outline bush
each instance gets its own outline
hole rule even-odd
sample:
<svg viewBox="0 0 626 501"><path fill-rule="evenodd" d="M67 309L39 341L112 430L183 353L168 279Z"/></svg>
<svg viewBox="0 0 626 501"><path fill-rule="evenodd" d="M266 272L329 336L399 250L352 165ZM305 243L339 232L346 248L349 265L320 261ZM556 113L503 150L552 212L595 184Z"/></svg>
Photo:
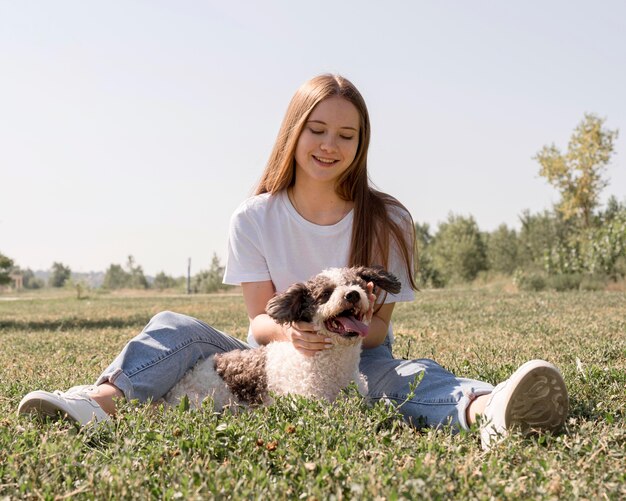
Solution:
<svg viewBox="0 0 626 501"><path fill-rule="evenodd" d="M547 281L547 287L555 290L561 292L571 290L578 290L583 280L584 275L581 273L569 273L567 274L562 274L552 275L548 276Z"/></svg>
<svg viewBox="0 0 626 501"><path fill-rule="evenodd" d="M620 277L625 278L626 276L626 256L621 256L616 259L615 264L615 272L616 278Z"/></svg>
<svg viewBox="0 0 626 501"><path fill-rule="evenodd" d="M579 287L580 290L591 291L598 291L606 289L606 288L610 281L610 277L606 275L602 274L588 274L584 275Z"/></svg>
<svg viewBox="0 0 626 501"><path fill-rule="evenodd" d="M547 284L545 274L538 272L529 272L518 269L514 274L513 281L520 291L541 291L545 289Z"/></svg>
<svg viewBox="0 0 626 501"><path fill-rule="evenodd" d="M600 274L565 273L549 275L541 271L527 271L519 269L514 274L513 280L518 289L524 291L540 291L548 289L560 292L574 290L597 291L606 289L611 279L608 275Z"/></svg>

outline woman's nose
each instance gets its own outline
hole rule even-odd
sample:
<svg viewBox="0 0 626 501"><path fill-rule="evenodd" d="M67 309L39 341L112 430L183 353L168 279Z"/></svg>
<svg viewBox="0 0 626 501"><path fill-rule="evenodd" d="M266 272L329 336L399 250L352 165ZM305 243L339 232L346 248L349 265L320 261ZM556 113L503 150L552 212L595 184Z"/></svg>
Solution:
<svg viewBox="0 0 626 501"><path fill-rule="evenodd" d="M331 135L329 134L324 137L320 146L324 151L329 151L327 152L335 151L337 147L336 139Z"/></svg>

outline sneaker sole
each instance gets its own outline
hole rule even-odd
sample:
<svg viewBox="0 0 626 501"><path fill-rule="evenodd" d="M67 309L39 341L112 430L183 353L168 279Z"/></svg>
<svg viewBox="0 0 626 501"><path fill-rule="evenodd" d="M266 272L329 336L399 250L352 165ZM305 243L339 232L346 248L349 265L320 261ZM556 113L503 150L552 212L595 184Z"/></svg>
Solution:
<svg viewBox="0 0 626 501"><path fill-rule="evenodd" d="M65 410L60 402L56 400L54 396L49 393L40 391L35 391L25 396L20 403L18 407L18 414L36 413L43 417L49 417L53 419L66 419L75 422L80 422Z"/></svg>
<svg viewBox="0 0 626 501"><path fill-rule="evenodd" d="M512 390L505 413L505 428L519 428L525 435L534 431L546 431L555 432L561 429L565 422L568 410L568 396L565 383L558 369L550 363L540 360L532 360L522 365L509 379Z"/></svg>

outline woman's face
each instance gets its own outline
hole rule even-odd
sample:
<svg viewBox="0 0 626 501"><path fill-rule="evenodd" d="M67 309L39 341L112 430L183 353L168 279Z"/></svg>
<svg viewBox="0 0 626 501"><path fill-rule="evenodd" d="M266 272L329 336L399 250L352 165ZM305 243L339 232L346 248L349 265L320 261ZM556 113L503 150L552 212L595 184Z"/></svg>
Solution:
<svg viewBox="0 0 626 501"><path fill-rule="evenodd" d="M309 116L297 142L295 154L296 170L296 179L305 178L319 182L333 182L350 167L356 155L359 144L360 115L357 109L350 101L338 96L332 96L318 103Z"/></svg>

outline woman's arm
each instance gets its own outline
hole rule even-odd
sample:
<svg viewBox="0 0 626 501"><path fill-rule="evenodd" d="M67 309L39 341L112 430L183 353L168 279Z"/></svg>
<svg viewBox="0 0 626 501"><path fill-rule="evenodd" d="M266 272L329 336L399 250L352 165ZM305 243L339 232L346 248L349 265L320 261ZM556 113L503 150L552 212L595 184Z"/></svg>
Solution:
<svg viewBox="0 0 626 501"><path fill-rule="evenodd" d="M313 355L317 352L332 346L329 340L317 334L312 324L304 322L295 323L291 325L279 325L265 313L265 309L268 301L273 297L275 290L272 281L265 281L261 282L254 282L242 283L242 290L254 338L261 346L274 341L288 341L293 343L296 349L306 355Z"/></svg>
<svg viewBox="0 0 626 501"><path fill-rule="evenodd" d="M368 335L363 339L363 348L367 349L370 348L374 348L382 344L387 334L389 325L395 304L396 303L388 303L382 305L375 314L373 314L369 327Z"/></svg>
<svg viewBox="0 0 626 501"><path fill-rule="evenodd" d="M267 344L274 340L287 340L284 336L283 329L265 314L266 303L271 299L275 292L273 283L269 281L251 282L241 284L245 303L255 340L262 345Z"/></svg>

